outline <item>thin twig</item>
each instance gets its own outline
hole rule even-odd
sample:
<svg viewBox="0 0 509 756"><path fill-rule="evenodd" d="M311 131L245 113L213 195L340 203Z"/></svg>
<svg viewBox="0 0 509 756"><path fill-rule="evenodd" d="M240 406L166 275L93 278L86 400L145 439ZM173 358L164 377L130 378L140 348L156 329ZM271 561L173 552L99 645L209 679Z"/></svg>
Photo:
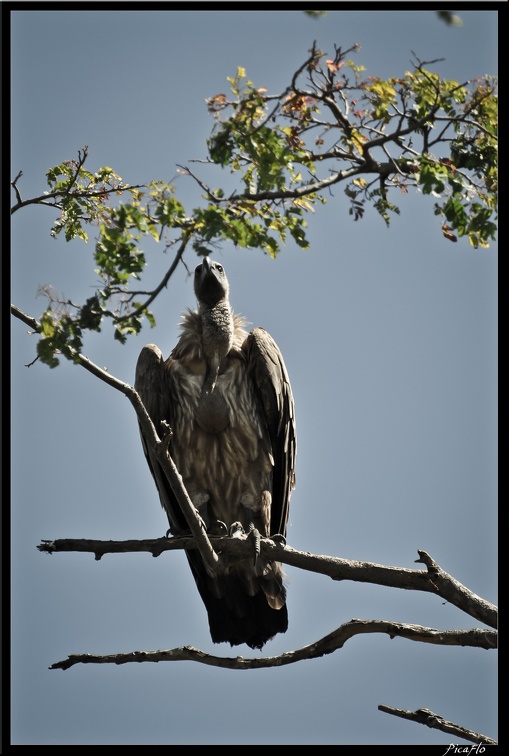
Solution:
<svg viewBox="0 0 509 756"><path fill-rule="evenodd" d="M145 311L156 298L162 289L166 287L178 264L181 260L190 238L188 234L184 233L181 243L169 268L162 280L154 290L150 294L145 302L135 309L127 314L127 315L115 317L114 322L121 322L141 314Z"/></svg>
<svg viewBox="0 0 509 756"><path fill-rule="evenodd" d="M190 176L194 179L207 195L210 200L216 203L220 202L220 200L206 184L187 167L177 164L177 168L180 168L185 174Z"/></svg>
<svg viewBox="0 0 509 756"><path fill-rule="evenodd" d="M11 183L11 185L15 192L18 203L19 204L23 202L19 189L17 185L18 180L23 176L23 173L21 169Z"/></svg>

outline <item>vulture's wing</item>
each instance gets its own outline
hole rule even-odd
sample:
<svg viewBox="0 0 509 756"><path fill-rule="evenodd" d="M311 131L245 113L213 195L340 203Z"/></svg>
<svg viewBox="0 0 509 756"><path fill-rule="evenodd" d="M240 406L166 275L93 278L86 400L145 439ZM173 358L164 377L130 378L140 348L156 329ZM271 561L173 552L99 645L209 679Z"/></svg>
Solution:
<svg viewBox="0 0 509 756"><path fill-rule="evenodd" d="M144 347L140 353L136 367L135 382L135 388L139 394L145 407L153 422L157 434L162 437L164 430L160 424L165 421L172 425L172 418L169 385L169 372L160 349L155 345L151 344ZM189 529L169 483L155 455L149 448L140 430L143 448L159 494L162 507L166 511L171 529L174 535Z"/></svg>
<svg viewBox="0 0 509 756"><path fill-rule="evenodd" d="M246 354L248 372L254 383L266 421L272 446L273 464L273 484L271 514L271 535L279 533L285 536L288 518L290 494L295 485L296 432L293 396L289 379L283 357L277 345L270 335L263 328L254 328L248 336L243 346Z"/></svg>

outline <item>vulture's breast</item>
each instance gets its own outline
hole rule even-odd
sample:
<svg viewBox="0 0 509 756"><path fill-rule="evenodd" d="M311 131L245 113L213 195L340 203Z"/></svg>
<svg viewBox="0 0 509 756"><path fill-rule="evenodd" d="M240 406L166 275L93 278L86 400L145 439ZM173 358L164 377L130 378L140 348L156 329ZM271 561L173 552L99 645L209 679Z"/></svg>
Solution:
<svg viewBox="0 0 509 756"><path fill-rule="evenodd" d="M240 429L260 436L261 430L257 402L255 398L251 381L247 376L245 361L236 357L228 357L221 368L213 389L209 390L204 389L205 375L205 366L198 361L186 364L174 365L174 388L179 409L179 419L189 432L194 425L207 434L217 435L225 431L239 433Z"/></svg>
<svg viewBox="0 0 509 756"><path fill-rule="evenodd" d="M208 433L215 434L219 433L224 430L230 423L230 414L228 406L223 393L217 385L211 392L203 392L199 400L195 415L195 420L202 430Z"/></svg>
<svg viewBox="0 0 509 756"><path fill-rule="evenodd" d="M270 453L270 443L251 380L246 373L245 361L231 358L219 373L214 389L208 395L203 392L204 376L200 370L191 371L184 365L174 366L174 389L175 395L173 424L172 455L192 500L206 521L219 519L230 524L243 518L238 509L241 503L249 507L259 506L261 492L269 488L272 465ZM209 511L202 508L202 502L208 502Z"/></svg>
<svg viewBox="0 0 509 756"><path fill-rule="evenodd" d="M176 443L182 452L192 452L208 443L207 439L227 456L234 453L241 459L251 459L258 455L259 443L266 444L265 438L266 432L264 421L260 414L260 408L252 381L247 374L245 361L239 357L229 355L221 366L214 388L208 391L204 389L205 373L196 362L192 366L184 363L173 364L173 403L175 415L170 419L174 426Z"/></svg>

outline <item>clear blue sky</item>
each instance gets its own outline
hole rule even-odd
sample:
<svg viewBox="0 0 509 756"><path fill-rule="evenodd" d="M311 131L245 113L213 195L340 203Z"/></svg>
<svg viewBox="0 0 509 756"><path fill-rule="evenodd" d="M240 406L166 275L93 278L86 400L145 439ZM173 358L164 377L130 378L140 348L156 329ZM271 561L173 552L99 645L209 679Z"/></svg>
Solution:
<svg viewBox="0 0 509 756"><path fill-rule="evenodd" d="M53 371L33 361L36 341L19 321L12 322L12 742L16 744L449 744L452 737L378 712L379 703L409 709L427 707L446 718L496 738L497 657L494 652L427 645L375 635L356 637L332 656L283 668L246 672L222 670L186 662L116 666L81 665L64 672L47 668L73 652L108 653L193 646L221 656L253 655L249 648L211 644L203 607L183 554L106 556L99 562L83 554L41 555L35 547L43 539L74 537L109 539L157 537L168 527L140 447L135 415L126 398L68 362ZM289 243L275 262L258 251L235 250L227 244L215 254L229 274L233 307L274 335L285 357L296 400L298 432L297 489L293 495L288 540L290 546L312 552L412 568L419 548L427 550L451 575L488 600L497 602L497 245L476 252L463 240L454 245L443 238L430 199L414 194L400 200L401 214L388 230L375 212L353 223L340 186L309 221L309 252ZM497 72L497 14L493 11L461 11L462 28L446 27L432 11L335 11L316 21L297 11L17 11L12 14L12 176L23 170L20 188L25 198L45 191L45 170L89 146L89 170L110 164L126 181L173 180L177 164L205 156L205 141L212 125L204 99L227 89L226 79L242 65L256 85L281 92L315 40L322 50L362 44L357 60L374 76L400 75L410 68L412 51L423 60L445 59L434 70L457 81ZM475 627L477 622L432 595L340 582L289 568L289 630L263 649L270 656L311 643L351 618L396 620L445 629ZM56 242L48 236L55 214L45 207L20 210L13 218L12 302L38 318L46 303L35 297L38 285L50 283L71 299L84 300L95 283L91 244ZM124 381L132 382L137 355L145 342L156 342L167 355L176 341L181 310L194 304L192 283L181 268L154 308L158 326L120 347L109 332L87 338L84 352ZM190 208L200 200L190 179L176 179L177 196ZM153 281L168 264L153 251L149 262Z"/></svg>

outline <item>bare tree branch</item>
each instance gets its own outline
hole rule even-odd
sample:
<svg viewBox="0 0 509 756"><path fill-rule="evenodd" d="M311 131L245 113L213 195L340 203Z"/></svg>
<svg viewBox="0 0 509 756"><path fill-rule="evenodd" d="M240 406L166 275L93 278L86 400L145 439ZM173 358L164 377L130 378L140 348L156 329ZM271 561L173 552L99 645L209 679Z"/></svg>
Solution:
<svg viewBox="0 0 509 756"><path fill-rule="evenodd" d="M352 619L321 639L307 646L275 656L249 659L239 656L233 658L213 656L193 647L189 646L166 650L133 652L106 655L76 654L69 655L67 659L52 664L48 669L67 669L79 663L90 663L101 664L105 663L120 664L133 662L192 661L208 665L230 669L254 669L283 666L304 660L322 657L342 648L349 639L360 634L385 633L391 638L399 637L415 641L441 645L471 646L489 649L496 647L496 631L476 629L468 630L440 630L417 625L381 620L368 620Z"/></svg>
<svg viewBox="0 0 509 756"><path fill-rule="evenodd" d="M434 593L474 618L496 629L498 616L497 607L473 593L447 573L424 551L418 550L420 557L417 561L426 564L426 571L351 560L299 551L270 539L262 538L260 543L261 553L265 558L309 571L329 576L334 580L350 580L396 588ZM60 539L52 541L44 541L36 548L47 553L75 551L93 553L98 561L105 553L147 552L156 557L165 551L197 548L196 540L190 537L164 538L135 541L105 541L82 539ZM208 535L210 542L225 561L249 558L252 548L247 535L233 537Z"/></svg>
<svg viewBox="0 0 509 756"><path fill-rule="evenodd" d="M75 362L109 385L122 393L128 398L135 410L147 444L153 449L183 511L192 534L196 540L196 545L208 569L214 574L222 569L222 565L209 540L202 520L194 506L183 484L182 479L168 451L168 438L160 439L137 391L130 385L116 378L106 371L101 369L85 356L73 350ZM11 313L28 325L39 334L42 325L34 318L28 315L11 303Z"/></svg>
<svg viewBox="0 0 509 756"><path fill-rule="evenodd" d="M428 709L424 708L419 709L414 712L379 704L378 708L380 711L425 725L431 728L437 729L464 739L470 742L479 743L490 745L497 745L498 742L486 736L455 724L447 720Z"/></svg>

